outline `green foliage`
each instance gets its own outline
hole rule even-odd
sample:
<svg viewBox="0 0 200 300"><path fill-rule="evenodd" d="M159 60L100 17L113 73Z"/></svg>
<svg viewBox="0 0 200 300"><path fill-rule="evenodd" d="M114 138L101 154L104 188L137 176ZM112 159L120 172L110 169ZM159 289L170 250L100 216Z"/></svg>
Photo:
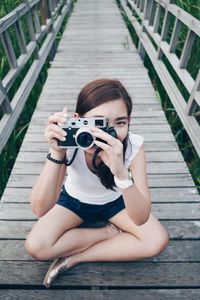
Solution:
<svg viewBox="0 0 200 300"><path fill-rule="evenodd" d="M196 18L200 20L200 0L176 0L175 3L175 4L179 6L186 11Z"/></svg>
<svg viewBox="0 0 200 300"><path fill-rule="evenodd" d="M26 104L14 129L8 141L6 146L2 152L0 156L0 179L1 177L0 186L0 197L1 197L6 184L10 174L24 137L29 125L30 120L35 108L39 96L41 92L42 88L47 76L47 70L49 65L48 61L43 67L36 83L28 99Z"/></svg>
<svg viewBox="0 0 200 300"><path fill-rule="evenodd" d="M0 18L1 18L17 7L19 5L24 2L22 1L24 0L1 0L0 11Z"/></svg>
<svg viewBox="0 0 200 300"><path fill-rule="evenodd" d="M47 58L46 62L43 67L37 80L27 100L26 104L14 129L4 149L0 155L0 198L2 195L7 182L13 166L29 124L32 115L35 109L38 99L47 76L47 70L49 67L49 58ZM30 67L34 59L34 54L26 64L15 82L9 92L9 99L12 99ZM23 3L23 0L1 0L0 11L0 18L2 17L18 6L19 4ZM3 48L0 43L0 77L2 80L9 70L9 65ZM19 47L17 41L16 35L14 33L14 28L11 28L9 32L12 40L16 55L19 56ZM65 18L61 28L56 38L56 46L57 46L66 25L68 18ZM24 30L26 42L28 43L26 34L27 30L26 22L22 19L22 26ZM0 119L3 114L0 109Z"/></svg>
<svg viewBox="0 0 200 300"><path fill-rule="evenodd" d="M149 75L151 79L166 116L170 125L179 147L183 155L198 190L200 193L200 160L192 144L190 139L181 122L155 70L149 58L146 55L145 61L145 65L149 71ZM200 67L200 38L196 38L192 49L191 56L188 63L187 70L195 80L198 71ZM176 4L199 20L200 20L200 0L176 0L175 3ZM167 68L177 85L179 89L186 101L188 101L189 96L187 91L169 63L165 57L163 60ZM176 49L176 55L180 57L184 44L185 39L187 34L187 30L185 26L183 26L181 31L179 37ZM127 18L122 9L121 11L123 16L131 35L133 41L137 47L138 42L138 38L134 30L132 25ZM167 38L167 42L169 42L173 28L174 20L172 17L172 22L170 25L168 34ZM161 17L160 24L158 31L159 35L161 33L164 16L164 9L161 13ZM196 119L200 124L200 109L198 108L195 114ZM116 0L120 8L120 0Z"/></svg>

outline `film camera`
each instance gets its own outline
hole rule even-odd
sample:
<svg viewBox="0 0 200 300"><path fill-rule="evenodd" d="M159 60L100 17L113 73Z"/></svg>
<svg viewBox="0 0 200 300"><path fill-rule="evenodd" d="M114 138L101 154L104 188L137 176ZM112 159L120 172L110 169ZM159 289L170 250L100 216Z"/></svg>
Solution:
<svg viewBox="0 0 200 300"><path fill-rule="evenodd" d="M81 148L86 149L90 148L94 146L95 140L95 138L90 128L97 127L108 133L114 137L117 137L116 130L112 127L108 126L108 123L106 118L101 118L97 117L99 118L72 118L68 120L65 124L61 126L63 130L65 130L67 134L66 139L67 140L63 141L58 140L58 146L61 148ZM107 143L106 142L100 139L96 139L105 143Z"/></svg>

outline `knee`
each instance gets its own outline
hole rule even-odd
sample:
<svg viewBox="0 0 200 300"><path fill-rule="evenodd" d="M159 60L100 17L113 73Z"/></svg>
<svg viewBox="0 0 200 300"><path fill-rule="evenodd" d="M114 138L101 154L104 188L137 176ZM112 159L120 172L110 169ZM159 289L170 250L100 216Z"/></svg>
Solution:
<svg viewBox="0 0 200 300"><path fill-rule="evenodd" d="M154 235L156 236L150 238L147 242L146 249L148 249L148 255L149 259L151 257L157 256L161 254L161 252L163 252L167 246L169 242L169 235L167 231L166 230L162 230L162 232Z"/></svg>
<svg viewBox="0 0 200 300"><path fill-rule="evenodd" d="M49 252L47 248L44 244L44 243L38 240L36 240L30 237L29 236L26 240L24 245L27 252L34 258L38 260L46 260L50 259L48 252Z"/></svg>

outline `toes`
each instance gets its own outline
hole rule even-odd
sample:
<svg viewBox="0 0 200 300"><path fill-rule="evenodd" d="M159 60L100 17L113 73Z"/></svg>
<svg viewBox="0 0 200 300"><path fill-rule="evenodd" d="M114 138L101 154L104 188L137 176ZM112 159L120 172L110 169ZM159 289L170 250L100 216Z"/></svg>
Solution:
<svg viewBox="0 0 200 300"><path fill-rule="evenodd" d="M112 237L116 236L122 232L121 229L118 228L118 227L111 223L110 222L107 226L110 232L110 237Z"/></svg>

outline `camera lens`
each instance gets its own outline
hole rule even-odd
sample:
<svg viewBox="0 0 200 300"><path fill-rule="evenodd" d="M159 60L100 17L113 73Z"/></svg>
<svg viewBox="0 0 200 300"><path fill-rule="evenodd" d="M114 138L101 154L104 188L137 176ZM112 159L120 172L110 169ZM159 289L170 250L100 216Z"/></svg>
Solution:
<svg viewBox="0 0 200 300"><path fill-rule="evenodd" d="M94 138L91 131L89 130L83 130L79 129L79 131L77 131L76 137L76 141L77 145L81 148L87 149L93 146L94 142Z"/></svg>

